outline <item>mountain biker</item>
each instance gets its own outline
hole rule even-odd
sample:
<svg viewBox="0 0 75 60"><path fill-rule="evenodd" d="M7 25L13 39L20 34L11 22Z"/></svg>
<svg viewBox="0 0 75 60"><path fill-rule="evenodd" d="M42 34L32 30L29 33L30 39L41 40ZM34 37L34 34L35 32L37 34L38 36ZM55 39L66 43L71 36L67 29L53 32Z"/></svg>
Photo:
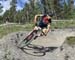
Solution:
<svg viewBox="0 0 75 60"><path fill-rule="evenodd" d="M35 15L34 20L35 25L34 30L42 29L42 30L44 34L40 34L40 36L45 34L46 36L48 32L49 32L51 24L51 18L53 15L52 13L51 15L45 14L37 14L39 15ZM41 17L41 19L37 25L37 18L40 17Z"/></svg>

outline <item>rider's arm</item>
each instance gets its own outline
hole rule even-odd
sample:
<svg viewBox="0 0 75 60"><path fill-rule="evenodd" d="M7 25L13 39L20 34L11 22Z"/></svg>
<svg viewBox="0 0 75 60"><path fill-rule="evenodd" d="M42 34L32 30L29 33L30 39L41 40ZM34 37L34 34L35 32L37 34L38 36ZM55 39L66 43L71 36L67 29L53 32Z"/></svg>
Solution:
<svg viewBox="0 0 75 60"><path fill-rule="evenodd" d="M42 16L44 15L42 14L39 14L35 15L34 19L34 23L38 22L37 21L37 17Z"/></svg>

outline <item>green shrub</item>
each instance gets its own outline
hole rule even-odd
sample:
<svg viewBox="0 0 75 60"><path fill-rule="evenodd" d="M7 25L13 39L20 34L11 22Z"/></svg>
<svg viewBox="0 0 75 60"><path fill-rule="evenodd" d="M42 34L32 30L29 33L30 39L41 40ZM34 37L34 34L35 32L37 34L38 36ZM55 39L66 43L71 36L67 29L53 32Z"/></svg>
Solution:
<svg viewBox="0 0 75 60"><path fill-rule="evenodd" d="M75 36L70 36L72 37L67 37L66 39L68 44L72 46L73 45L75 45Z"/></svg>

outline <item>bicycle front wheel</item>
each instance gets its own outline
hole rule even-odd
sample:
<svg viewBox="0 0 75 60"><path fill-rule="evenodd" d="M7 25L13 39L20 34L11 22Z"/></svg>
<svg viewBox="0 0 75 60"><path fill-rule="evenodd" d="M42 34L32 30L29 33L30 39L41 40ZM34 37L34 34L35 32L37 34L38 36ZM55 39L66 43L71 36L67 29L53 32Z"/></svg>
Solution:
<svg viewBox="0 0 75 60"><path fill-rule="evenodd" d="M19 47L23 48L32 42L34 35L35 31L32 31L24 40L20 42Z"/></svg>
<svg viewBox="0 0 75 60"><path fill-rule="evenodd" d="M22 48L23 48L32 42L32 39L33 35L28 37L27 38L20 42L19 47Z"/></svg>
<svg viewBox="0 0 75 60"><path fill-rule="evenodd" d="M27 44L27 40L25 38L24 40L19 42L18 47L21 48L25 47Z"/></svg>

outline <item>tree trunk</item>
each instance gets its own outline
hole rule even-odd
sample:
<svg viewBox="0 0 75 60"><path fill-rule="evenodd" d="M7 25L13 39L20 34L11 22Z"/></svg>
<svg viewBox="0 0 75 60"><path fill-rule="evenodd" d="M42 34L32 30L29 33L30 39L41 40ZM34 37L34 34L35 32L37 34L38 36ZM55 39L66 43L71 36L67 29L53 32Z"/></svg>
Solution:
<svg viewBox="0 0 75 60"><path fill-rule="evenodd" d="M73 12L74 6L74 0L69 0L70 2L70 8L71 12Z"/></svg>

